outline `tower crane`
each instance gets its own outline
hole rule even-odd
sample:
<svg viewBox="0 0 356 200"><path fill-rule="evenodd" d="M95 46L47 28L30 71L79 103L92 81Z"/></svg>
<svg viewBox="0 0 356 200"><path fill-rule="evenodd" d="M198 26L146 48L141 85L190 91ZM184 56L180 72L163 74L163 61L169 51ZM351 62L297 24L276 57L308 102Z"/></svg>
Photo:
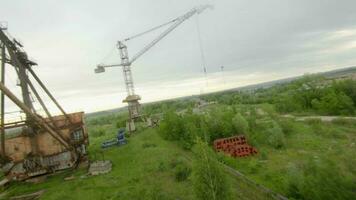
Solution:
<svg viewBox="0 0 356 200"><path fill-rule="evenodd" d="M134 121L139 118L142 117L141 112L139 100L141 100L141 97L135 93L134 86L131 69L131 65L139 58L161 40L185 21L192 17L193 15L202 13L205 10L213 7L210 5L202 5L194 8L189 11L183 15L176 18L170 21L140 33L133 36L117 42L117 47L120 53L121 63L117 64L106 65L102 64L97 65L94 73L100 73L105 72L105 68L118 67L122 67L123 71L124 79L126 87L127 97L123 101L124 103L128 103L129 120L127 124L130 132L134 130ZM124 43L128 41L168 25L171 25L157 37L143 48L143 49L139 51L130 59L128 53L127 47Z"/></svg>

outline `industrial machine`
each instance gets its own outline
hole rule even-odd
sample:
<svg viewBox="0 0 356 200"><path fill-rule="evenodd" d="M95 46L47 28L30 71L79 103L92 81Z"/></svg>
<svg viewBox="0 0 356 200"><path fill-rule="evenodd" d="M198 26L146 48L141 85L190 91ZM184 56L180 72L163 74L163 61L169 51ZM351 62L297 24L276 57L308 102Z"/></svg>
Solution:
<svg viewBox="0 0 356 200"><path fill-rule="evenodd" d="M127 128L130 133L135 130L135 126L134 121L140 119L144 119L141 113L141 110L139 100L141 100L141 97L135 93L133 79L131 69L131 65L140 57L171 32L186 20L192 17L193 15L201 13L208 8L212 8L212 5L203 5L192 9L188 12L183 15L163 24L160 25L133 36L117 42L117 47L120 53L121 63L119 64L113 64L109 65L99 64L95 70L95 73L100 73L105 72L105 68L118 67L122 67L123 71L126 88L127 93L127 97L123 101L124 103L128 103L129 118L127 122ZM133 57L129 58L127 47L125 43L126 42L156 30L163 27L169 25L171 25L151 42L144 47L143 49L136 53Z"/></svg>
<svg viewBox="0 0 356 200"><path fill-rule="evenodd" d="M19 180L64 169L75 167L81 160L85 159L87 153L86 148L89 142L88 135L84 122L84 113L66 113L32 68L38 64L29 59L26 53L23 49L23 45L8 34L7 27L0 26L0 40L1 58L0 62L1 66L0 98L1 102L0 107L1 120L0 127L1 151L0 167L9 180ZM5 118L5 96L10 100L26 115L25 119L9 123ZM8 65L12 66L18 78L22 96L22 101L7 86L5 80L6 66ZM49 97L63 115L53 116L35 86L39 85L41 90ZM43 116L38 113L39 109L43 110L46 115ZM35 107L34 100L38 101L40 109Z"/></svg>
<svg viewBox="0 0 356 200"><path fill-rule="evenodd" d="M101 148L105 149L106 148L113 146L119 146L123 145L127 143L125 136L125 130L124 128L120 128L118 131L116 138L110 139L112 140L105 141L102 143Z"/></svg>

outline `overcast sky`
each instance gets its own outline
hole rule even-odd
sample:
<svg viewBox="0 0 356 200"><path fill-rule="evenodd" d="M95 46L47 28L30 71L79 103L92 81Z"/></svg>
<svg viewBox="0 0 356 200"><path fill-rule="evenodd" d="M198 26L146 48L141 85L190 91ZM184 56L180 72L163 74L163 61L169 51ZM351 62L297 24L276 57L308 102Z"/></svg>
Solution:
<svg viewBox="0 0 356 200"><path fill-rule="evenodd" d="M225 89L287 77L356 65L356 1L352 0L214 0L207 1L199 0L181 0L177 1L163 0L64 0L60 1L50 0L2 0L0 6L0 21L8 22L8 32L23 43L29 56L40 64L33 68L46 84L66 110L91 112L123 106L121 102L126 96L121 68L111 69L102 74L94 74L93 70L98 63L120 63L115 43L119 40L143 31L184 14L196 5L205 4L214 4L214 10L207 10L197 17L193 17L182 24L132 65L133 74L137 93L142 96L142 102L146 102ZM133 55L158 35L163 29L127 43L129 54ZM199 25L208 74L206 79L202 69L202 62L197 29ZM8 75L9 88L14 88L15 76ZM224 72L219 71L224 65Z"/></svg>

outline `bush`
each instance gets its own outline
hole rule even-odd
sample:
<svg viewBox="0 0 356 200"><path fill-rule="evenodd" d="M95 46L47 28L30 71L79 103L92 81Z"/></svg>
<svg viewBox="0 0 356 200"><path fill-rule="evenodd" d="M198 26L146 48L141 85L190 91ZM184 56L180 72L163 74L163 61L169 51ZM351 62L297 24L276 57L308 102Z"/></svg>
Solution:
<svg viewBox="0 0 356 200"><path fill-rule="evenodd" d="M268 135L268 142L272 147L277 148L275 149L282 148L285 144L285 137L281 127L275 122L273 122L273 126L267 130Z"/></svg>
<svg viewBox="0 0 356 200"><path fill-rule="evenodd" d="M337 119L333 119L332 122L333 123L338 125L349 126L354 126L356 125L356 121L355 119L339 118L335 118Z"/></svg>
<svg viewBox="0 0 356 200"><path fill-rule="evenodd" d="M176 114L176 113L172 111L167 111L169 112L164 113L164 118L160 124L159 129L158 131L163 138L169 140L179 140L180 138L181 133L185 130L183 130L184 128L182 122L181 117Z"/></svg>
<svg viewBox="0 0 356 200"><path fill-rule="evenodd" d="M322 114L326 114L337 115L341 114L342 115L346 115L353 114L354 112L354 107L353 100L343 92L338 92L338 93L332 90L330 90L326 95L322 97L320 101L314 99L312 102L312 106L316 109Z"/></svg>
<svg viewBox="0 0 356 200"><path fill-rule="evenodd" d="M90 132L90 136L93 137L100 137L104 135L105 135L106 131L102 128L101 127L97 128L93 128Z"/></svg>
<svg viewBox="0 0 356 200"><path fill-rule="evenodd" d="M183 181L184 181L189 177L191 173L191 169L186 163L182 162L183 163L178 163L175 167L175 179L180 182Z"/></svg>
<svg viewBox="0 0 356 200"><path fill-rule="evenodd" d="M249 128L249 125L245 118L240 114L238 114L240 113L236 114L234 118L233 117L232 122L234 128L236 132L236 133L241 134L246 134Z"/></svg>
<svg viewBox="0 0 356 200"><path fill-rule="evenodd" d="M159 133L164 139L173 141L177 141L179 145L185 149L190 150L194 143L194 138L198 136L200 131L197 123L196 120L198 120L195 115L191 114L187 114L189 115L183 117L179 115L172 111L171 111L164 113L164 118L161 123L158 131Z"/></svg>
<svg viewBox="0 0 356 200"><path fill-rule="evenodd" d="M201 200L225 200L230 198L230 185L228 184L226 175L217 160L215 155L206 143L205 143L198 139L195 151L196 158L194 162L193 173L194 173L193 180L193 184L197 198Z"/></svg>
<svg viewBox="0 0 356 200"><path fill-rule="evenodd" d="M336 163L334 163L330 160L325 157L319 158L309 158L305 163L302 169L289 170L288 196L297 199L315 200L334 199L354 199L354 193L352 188L354 188L354 184L352 180L344 175Z"/></svg>
<svg viewBox="0 0 356 200"><path fill-rule="evenodd" d="M322 123L322 122L321 118L308 118L310 119L306 119L305 122L310 125L321 125Z"/></svg>
<svg viewBox="0 0 356 200"><path fill-rule="evenodd" d="M281 127L284 134L288 136L288 135L292 134L295 130L296 126L294 120L292 119L283 119L279 121L279 123Z"/></svg>
<svg viewBox="0 0 356 200"><path fill-rule="evenodd" d="M116 127L119 128L126 127L126 119L118 119L118 121L116 123Z"/></svg>
<svg viewBox="0 0 356 200"><path fill-rule="evenodd" d="M234 128L232 123L232 119L234 115L233 111L231 109L221 108L216 108L210 111L211 115L205 118L208 129L208 132L211 140L216 140L214 139L225 137L229 137L235 134L234 132Z"/></svg>

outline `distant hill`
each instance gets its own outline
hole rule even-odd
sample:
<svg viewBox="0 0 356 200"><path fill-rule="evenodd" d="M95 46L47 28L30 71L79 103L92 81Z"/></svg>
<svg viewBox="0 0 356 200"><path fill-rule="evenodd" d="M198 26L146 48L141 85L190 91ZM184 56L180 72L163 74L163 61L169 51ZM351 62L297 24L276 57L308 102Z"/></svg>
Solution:
<svg viewBox="0 0 356 200"><path fill-rule="evenodd" d="M272 81L260 83L246 86L234 88L235 89L230 89L230 91L236 91L240 90L244 91L249 90L254 90L260 88L268 88L278 84L289 83L302 77L304 76L294 76L296 77L291 77ZM352 67L344 68L335 70L317 73L314 74L324 76L327 78L334 79L342 78L351 77L351 76L356 77L356 65Z"/></svg>
<svg viewBox="0 0 356 200"><path fill-rule="evenodd" d="M215 93L231 91L244 91L255 90L261 88L268 88L278 84L282 84L291 82L298 79L302 77L303 76L294 76L296 77L291 77L277 80L260 83L246 86L239 87L231 89L216 92L212 92ZM356 78L356 66L351 66L353 67L350 67L339 69L324 72L316 73L317 75L321 75L327 77L325 78L334 79L352 77ZM126 111L126 106L124 107L118 108L102 111L90 113L86 114L87 117L99 116L103 115L112 114L120 112ZM187 96L183 97L175 98L159 101L154 102L144 103L144 105L147 104L155 103L165 101L175 100L182 99L180 100L198 97L201 95L193 95L191 96Z"/></svg>
<svg viewBox="0 0 356 200"><path fill-rule="evenodd" d="M119 107L121 108L116 108L108 110L101 111L89 113L86 113L85 116L90 118L91 117L96 117L108 115L112 114L116 114L120 112L123 112L127 110L126 107Z"/></svg>

